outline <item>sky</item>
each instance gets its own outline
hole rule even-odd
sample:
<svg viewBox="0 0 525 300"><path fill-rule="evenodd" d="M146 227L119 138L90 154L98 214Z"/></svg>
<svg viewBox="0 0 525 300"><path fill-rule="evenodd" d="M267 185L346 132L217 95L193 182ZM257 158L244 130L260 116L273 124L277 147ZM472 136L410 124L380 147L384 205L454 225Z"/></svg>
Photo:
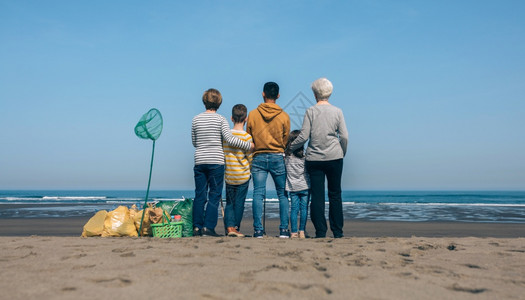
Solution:
<svg viewBox="0 0 525 300"><path fill-rule="evenodd" d="M277 103L290 114L293 129L300 129L305 108L315 103L310 86L315 79L326 76L335 87L329 102L343 110L349 133L349 147L344 161L343 190L525 190L525 1L392 1L388 0L352 1L12 1L0 0L0 189L146 189L153 142L136 137L133 130L140 117L151 108L160 109L165 125L156 146L151 189L193 189L193 149L190 133L192 116L204 111L201 95L208 88L217 88L223 94L223 103L218 112L229 120L233 104L244 103L250 111L262 102L261 92L265 81L276 81L281 89Z"/></svg>

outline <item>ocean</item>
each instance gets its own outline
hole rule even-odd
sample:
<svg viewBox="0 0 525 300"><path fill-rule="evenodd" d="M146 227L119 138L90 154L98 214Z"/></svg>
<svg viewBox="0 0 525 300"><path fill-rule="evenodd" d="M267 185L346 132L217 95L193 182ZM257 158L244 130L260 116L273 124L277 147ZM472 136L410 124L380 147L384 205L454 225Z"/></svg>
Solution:
<svg viewBox="0 0 525 300"><path fill-rule="evenodd" d="M517 191L364 191L342 191L343 205L345 219L363 221L408 221L417 222L438 221L516 223L525 223L525 192ZM120 205L130 206L134 204L141 208L144 202L145 191L131 190L90 190L86 191L74 190L5 190L0 192L0 218L88 217L102 209L111 210ZM163 201L174 201L194 197L194 191L188 190L174 190L170 191L150 191L148 202ZM278 218L278 204L276 191L268 191L266 203L266 218ZM245 216L251 216L251 191L249 191L245 211Z"/></svg>

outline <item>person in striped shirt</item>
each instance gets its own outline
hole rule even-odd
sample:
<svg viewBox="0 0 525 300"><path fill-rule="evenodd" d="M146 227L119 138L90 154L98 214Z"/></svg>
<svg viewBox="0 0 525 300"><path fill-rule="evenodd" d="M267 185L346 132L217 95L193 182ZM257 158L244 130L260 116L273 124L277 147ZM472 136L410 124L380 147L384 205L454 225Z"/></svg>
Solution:
<svg viewBox="0 0 525 300"><path fill-rule="evenodd" d="M232 145L225 141L223 141L225 160L226 201L226 205L224 218L224 222L228 236L239 237L245 236L239 231L244 211L245 201L249 186L249 182L251 175L250 170L252 158L252 153ZM252 136L243 130L247 119L247 109L245 105L241 104L237 104L232 109L232 115L231 119L234 124L232 131L233 135L246 142L252 142Z"/></svg>
<svg viewBox="0 0 525 300"><path fill-rule="evenodd" d="M308 213L309 193L309 176L305 168L305 163L304 146L298 148L294 151L290 151L290 144L300 135L301 131L299 130L295 130L290 133L285 154L285 163L287 176L286 181L286 191L288 192L291 202L290 218L291 228L291 238L305 238L306 236L305 231ZM297 219L300 214L299 223L299 231L298 233Z"/></svg>
<svg viewBox="0 0 525 300"><path fill-rule="evenodd" d="M253 143L244 141L236 137L231 133L228 123L224 117L216 112L222 103L222 96L218 90L214 89L208 89L203 95L202 100L205 106L206 111L194 117L192 121L192 128L191 133L193 146L195 147L194 162L195 197L193 207L193 222L194 228L193 232L194 236L219 236L215 231L218 218L218 208L222 193L224 182L224 161L223 140L227 141L230 145L249 151L254 147Z"/></svg>

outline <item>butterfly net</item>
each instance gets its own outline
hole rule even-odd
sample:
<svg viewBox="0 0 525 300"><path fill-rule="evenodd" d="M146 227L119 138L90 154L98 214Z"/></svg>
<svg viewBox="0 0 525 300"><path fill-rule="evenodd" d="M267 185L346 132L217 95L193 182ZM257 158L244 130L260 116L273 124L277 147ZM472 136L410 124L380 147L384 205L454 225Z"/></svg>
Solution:
<svg viewBox="0 0 525 300"><path fill-rule="evenodd" d="M163 119L161 114L159 110L152 108L145 114L144 114L135 127L135 134L140 138L146 139L150 139L154 141L158 139L162 131L163 125Z"/></svg>

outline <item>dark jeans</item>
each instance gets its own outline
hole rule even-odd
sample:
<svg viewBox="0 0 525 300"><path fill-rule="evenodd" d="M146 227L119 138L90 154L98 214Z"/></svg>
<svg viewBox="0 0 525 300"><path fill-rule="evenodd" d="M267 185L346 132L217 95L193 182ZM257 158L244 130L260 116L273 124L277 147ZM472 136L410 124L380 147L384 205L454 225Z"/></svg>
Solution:
<svg viewBox="0 0 525 300"><path fill-rule="evenodd" d="M343 236L343 226L344 222L342 206L341 189L341 180L343 165L343 159L327 161L306 161L306 169L310 176L311 192L311 202L310 211L311 219L316 231L316 237L326 237L327 227L325 213L325 176L328 182L329 214L329 218L330 228L336 238Z"/></svg>
<svg viewBox="0 0 525 300"><path fill-rule="evenodd" d="M245 206L245 201L248 190L249 184L249 180L242 184L238 185L234 185L226 184L226 203L224 221L226 227L237 227L238 231L240 229L240 225L242 220Z"/></svg>
<svg viewBox="0 0 525 300"><path fill-rule="evenodd" d="M222 193L224 181L224 165L214 164L202 164L194 166L195 196L193 207L193 219L194 227L202 228L215 229L218 218L218 208Z"/></svg>

